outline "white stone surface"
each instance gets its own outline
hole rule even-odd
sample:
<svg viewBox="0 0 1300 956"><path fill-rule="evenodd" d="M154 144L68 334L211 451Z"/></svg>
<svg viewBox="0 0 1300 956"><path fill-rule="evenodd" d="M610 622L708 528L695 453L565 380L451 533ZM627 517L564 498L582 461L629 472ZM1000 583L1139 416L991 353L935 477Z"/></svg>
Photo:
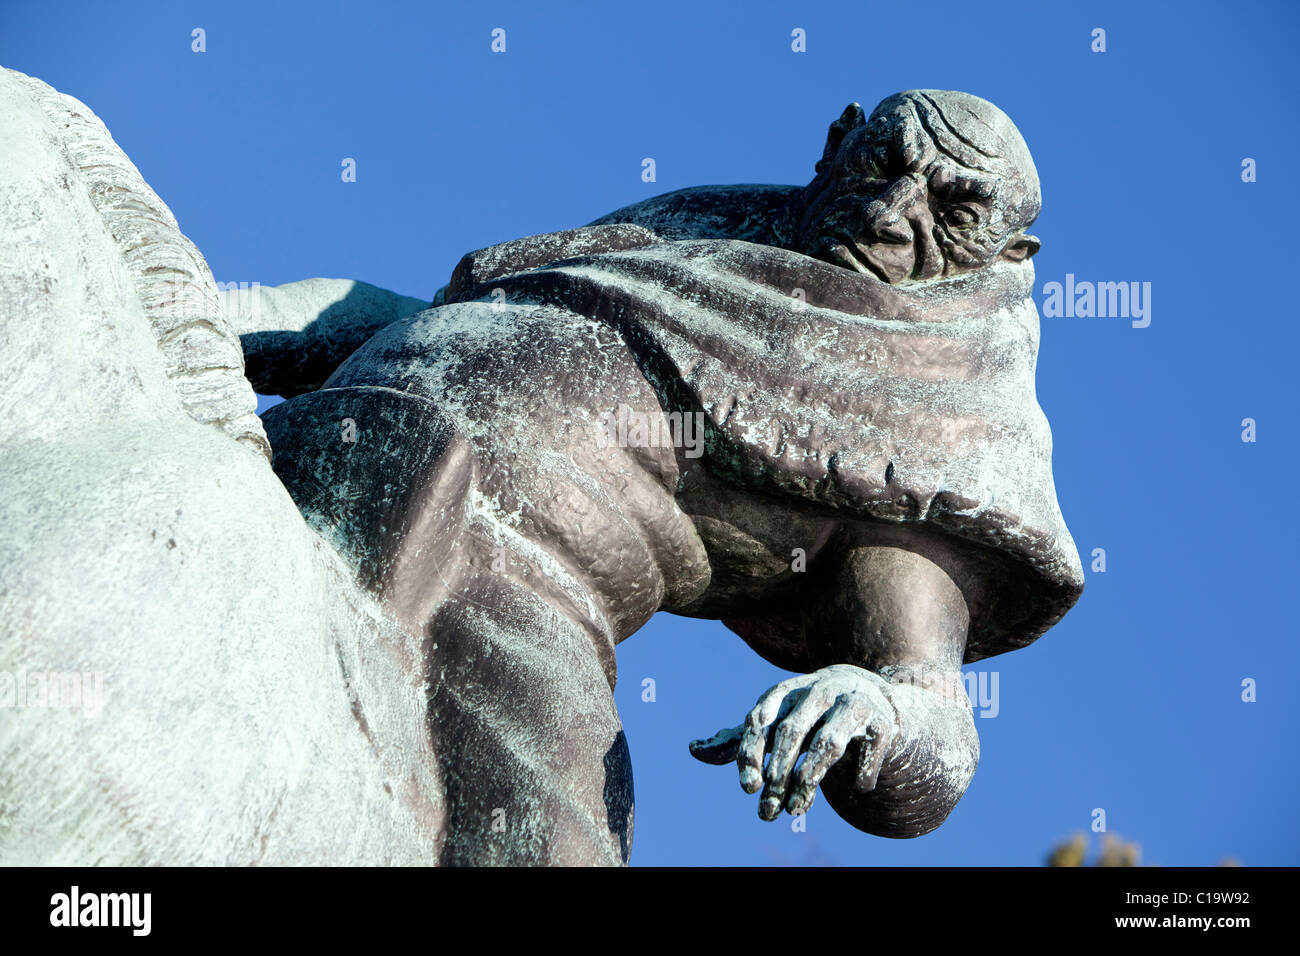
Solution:
<svg viewBox="0 0 1300 956"><path fill-rule="evenodd" d="M415 862L431 859L441 818L422 721L422 698L400 633L360 597L334 554L309 530L270 467L233 333L222 325L210 273L168 213L84 106L19 73L0 71L0 341L8 372L0 383L0 864L192 864ZM102 708L36 698L49 673L99 675ZM151 277L181 277L180 307Z"/></svg>

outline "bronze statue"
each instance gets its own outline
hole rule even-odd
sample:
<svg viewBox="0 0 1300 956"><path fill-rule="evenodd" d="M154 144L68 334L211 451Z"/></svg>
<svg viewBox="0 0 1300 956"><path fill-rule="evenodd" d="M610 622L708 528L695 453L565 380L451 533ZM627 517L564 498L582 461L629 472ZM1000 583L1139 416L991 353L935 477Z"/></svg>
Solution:
<svg viewBox="0 0 1300 956"><path fill-rule="evenodd" d="M390 325L360 348L319 389L266 415L278 473L309 520L429 645L424 666L436 675L428 720L445 777L468 780L451 813L486 821L494 807L539 821L536 839L564 844L576 839L573 820L619 816L590 853L626 853L622 817L631 818L630 773L612 700L614 648L659 610L722 620L775 665L809 673L767 691L740 726L691 747L702 761L739 762L742 787L758 792L762 817L807 810L819 785L842 817L867 832L910 837L939 825L964 791L977 764L978 742L961 683L961 663L1027 643L1061 617L1082 588L1078 558L1054 503L1047 430L1031 393L1036 334L1028 260L1039 242L1024 232L1040 210L1036 170L1013 124L994 106L967 94L921 90L888 98L867 118L855 103L832 126L816 177L807 187L708 187L681 191L621 210L584 229L514 241L465 257L435 309ZM598 442L599 423L622 407L705 422L707 453L694 461L685 448ZM483 832L468 826L448 831L448 860L485 859ZM340 443L341 421L355 420L365 444ZM584 702L581 728L555 699Z"/></svg>
<svg viewBox="0 0 1300 956"><path fill-rule="evenodd" d="M660 610L722 621L769 661L802 674L763 693L741 724L690 745L701 761L736 765L764 820L809 809L818 786L841 817L868 833L906 838L937 828L964 792L978 763L978 743L960 665L1028 644L1058 621L1082 593L1081 564L1055 500L1048 425L1033 395L1039 319L1031 298L1036 240L1025 232L1040 211L1037 172L1014 125L996 106L962 92L914 91L886 98L869 117L854 103L834 123L808 186L719 186L682 190L622 209L582 228L516 240L466 255L428 309L374 287L319 279L260 291L259 308L228 313L256 390L292 397L264 415L276 475L307 522L322 571L268 586L289 603L317 595L331 610L304 625L327 636L306 671L336 726L285 730L296 748L339 744L333 782L314 769L288 788L283 754L260 742L250 801L284 789L292 808L254 814L266 827L245 839L234 802L207 810L236 849L197 853L198 860L298 862L625 863L633 834L630 759L613 699L616 647ZM366 838L343 839L317 823L304 794L334 789ZM127 859L169 860L163 838ZM230 602L201 610L205 620L237 615Z"/></svg>

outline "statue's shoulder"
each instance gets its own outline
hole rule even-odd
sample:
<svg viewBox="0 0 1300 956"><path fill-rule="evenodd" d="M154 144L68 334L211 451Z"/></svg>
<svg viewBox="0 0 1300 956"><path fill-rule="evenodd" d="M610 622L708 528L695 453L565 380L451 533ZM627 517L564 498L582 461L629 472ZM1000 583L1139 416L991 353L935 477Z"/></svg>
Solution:
<svg viewBox="0 0 1300 956"><path fill-rule="evenodd" d="M619 209L591 223L597 225L632 223L649 229L666 239L676 240L718 238L761 242L776 214L800 188L787 185L741 184L690 187L661 195Z"/></svg>

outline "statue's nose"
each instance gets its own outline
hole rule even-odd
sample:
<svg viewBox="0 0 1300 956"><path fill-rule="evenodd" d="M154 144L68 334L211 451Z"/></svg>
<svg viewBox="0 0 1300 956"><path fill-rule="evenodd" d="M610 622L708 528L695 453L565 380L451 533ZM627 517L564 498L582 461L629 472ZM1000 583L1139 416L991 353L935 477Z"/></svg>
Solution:
<svg viewBox="0 0 1300 956"><path fill-rule="evenodd" d="M913 173L894 181L879 198L867 205L865 212L865 226L883 242L902 244L913 242L914 234L907 215L924 195L924 180L917 174Z"/></svg>

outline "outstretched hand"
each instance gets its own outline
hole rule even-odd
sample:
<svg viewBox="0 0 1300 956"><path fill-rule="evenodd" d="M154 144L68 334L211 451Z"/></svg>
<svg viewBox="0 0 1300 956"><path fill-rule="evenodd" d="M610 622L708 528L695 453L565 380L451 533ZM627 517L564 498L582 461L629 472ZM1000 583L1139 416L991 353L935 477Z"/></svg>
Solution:
<svg viewBox="0 0 1300 956"><path fill-rule="evenodd" d="M898 713L886 694L890 684L876 673L844 663L785 680L763 693L741 726L725 729L707 739L690 742L691 755L704 762L721 766L734 760L739 766L741 788L751 795L762 788L758 813L763 820L775 820L783 809L792 814L805 813L814 801L816 789L832 766L843 757L852 741L861 739L863 748L856 787L864 793L874 789L884 759L898 734ZM795 768L801 753L808 756ZM764 755L770 755L764 770Z"/></svg>

